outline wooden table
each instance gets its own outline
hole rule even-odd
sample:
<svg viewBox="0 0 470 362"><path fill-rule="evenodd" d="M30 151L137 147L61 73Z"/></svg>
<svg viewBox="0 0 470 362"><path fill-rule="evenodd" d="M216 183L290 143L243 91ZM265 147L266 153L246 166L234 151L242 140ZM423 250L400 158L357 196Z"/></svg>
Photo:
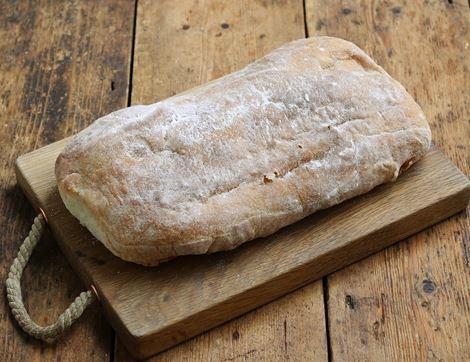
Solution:
<svg viewBox="0 0 470 362"><path fill-rule="evenodd" d="M405 86L421 105L429 119L436 144L468 175L469 171L470 107L469 6L467 0L434 0L334 1L330 0L252 1L140 0L132 1L76 1L68 3L41 1L2 1L0 7L0 224L1 280L5 280L8 268L32 221L34 212L16 185L13 164L17 156L77 132L98 117L131 104L154 102L238 69L291 39L322 34L343 37L356 43ZM470 230L468 210L392 247L159 355L152 360L214 360L231 361L254 360L453 360L470 360ZM98 304L94 305L57 345L48 346L25 336L12 321L2 293L0 328L0 360L130 360L126 352L103 317ZM36 250L23 278L24 299L33 317L41 323L51 322L83 287L66 262L51 237L47 235Z"/></svg>

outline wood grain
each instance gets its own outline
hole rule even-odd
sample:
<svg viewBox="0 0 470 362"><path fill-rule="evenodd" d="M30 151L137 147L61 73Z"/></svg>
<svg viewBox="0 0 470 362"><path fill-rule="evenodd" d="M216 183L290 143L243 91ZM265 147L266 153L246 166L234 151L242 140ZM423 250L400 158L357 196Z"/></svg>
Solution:
<svg viewBox="0 0 470 362"><path fill-rule="evenodd" d="M212 330L149 359L153 361L278 361L290 359L304 361L310 360L319 361L327 361L325 322L323 308L323 300L315 296L322 295L322 282L314 282L292 293ZM133 359L121 343L116 343L115 360L120 361L132 361Z"/></svg>
<svg viewBox="0 0 470 362"><path fill-rule="evenodd" d="M45 211L49 225L68 260L86 283L93 283L99 294L101 303L110 320L128 349L137 357L145 357L163 350L248 311L379 250L451 215L466 207L470 194L470 184L467 178L435 148L393 184L384 185L362 196L315 214L268 237L251 241L230 252L176 258L155 268L148 268L125 262L114 256L92 237L66 210L59 196L54 174L55 159L67 140L63 140L19 157L16 164L18 182L32 203Z"/></svg>
<svg viewBox="0 0 470 362"><path fill-rule="evenodd" d="M339 360L470 360L468 342L470 338L470 226L468 210L387 250L334 274L328 278L329 294L328 308L332 354L332 358ZM321 34L343 37L353 41L363 48L395 78L404 84L421 105L431 124L434 140L455 163L468 175L469 171L470 122L468 89L470 81L468 49L469 45L469 6L466 0L442 1L345 1L309 0L306 5L309 35Z"/></svg>
<svg viewBox="0 0 470 362"><path fill-rule="evenodd" d="M110 0L98 3L80 1L65 2L36 1L32 2L1 1L0 6L0 234L0 279L4 282L9 267L30 227L35 212L15 183L14 162L17 156L76 132L99 116L126 105L132 19L131 5L123 1L113 5ZM49 346L26 337L12 320L3 291L0 295L0 360L27 360L31 361L74 360L78 354L81 360L109 360L113 334L97 305L93 306L59 343ZM35 251L23 278L22 286L26 306L35 320L42 324L52 323L84 287L61 253L48 232Z"/></svg>

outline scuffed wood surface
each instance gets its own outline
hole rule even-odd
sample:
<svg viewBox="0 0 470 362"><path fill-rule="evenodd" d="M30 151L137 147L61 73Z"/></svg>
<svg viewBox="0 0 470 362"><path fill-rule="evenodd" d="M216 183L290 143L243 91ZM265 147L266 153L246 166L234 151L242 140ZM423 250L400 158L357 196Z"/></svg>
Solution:
<svg viewBox="0 0 470 362"><path fill-rule="evenodd" d="M108 1L96 2L1 1L0 6L0 256L1 261L0 276L2 288L0 295L0 361L33 361L74 360L109 361L113 335L97 304L91 307L77 324L66 334L61 342L50 346L27 337L12 320L7 304L3 287L9 267L31 225L35 212L16 184L13 165L16 158L22 154L77 132L99 116L126 105L132 20L132 5L125 1L116 2ZM50 234L46 234L33 254L22 281L25 304L33 319L42 324L52 323L84 287L61 253Z"/></svg>
<svg viewBox="0 0 470 362"><path fill-rule="evenodd" d="M173 0L154 1L150 0L143 0L138 3L133 75L132 104L152 103L182 92L242 68L249 63L289 41L305 37L303 6L302 0L279 1L258 0L254 1L241 0L227 1L221 0L203 1L183 0L178 2L176 7Z"/></svg>
<svg viewBox="0 0 470 362"><path fill-rule="evenodd" d="M7 269L30 226L34 213L23 194L15 185L13 162L17 156L77 132L99 116L126 105L134 9L133 1L107 1L102 2L82 1L67 3L35 2L1 2L0 8L0 231L1 279L5 279ZM467 211L328 278L327 291L331 355L333 360L422 359L469 359L470 322L469 297L470 239ZM306 0L307 27L309 35L322 34L340 36L355 42L370 54L415 96L429 118L436 143L465 173L469 174L469 113L468 86L470 79L468 55L469 9L466 0L386 1ZM140 5L133 72L133 104L154 102L237 69L285 41L305 35L302 1L141 1ZM315 360L326 360L326 354L321 282L317 282L268 305L202 335L158 356L155 360L217 359L222 360L301 360L313 356ZM103 360L128 358L119 343L113 348L113 334L95 304L59 344L49 347L25 337L11 321L2 292L0 314L1 360ZM52 321L83 287L62 256L51 236L47 235L35 252L23 279L26 303L34 318L43 323Z"/></svg>
<svg viewBox="0 0 470 362"><path fill-rule="evenodd" d="M378 254L328 277L329 296L328 309L332 356L333 360L470 360L470 229L468 210ZM365 50L412 94L422 107L430 122L434 140L465 174L469 174L470 105L468 95L470 82L469 61L469 6L466 0L442 1L351 1L307 0L307 21L309 35L325 34L350 39Z"/></svg>

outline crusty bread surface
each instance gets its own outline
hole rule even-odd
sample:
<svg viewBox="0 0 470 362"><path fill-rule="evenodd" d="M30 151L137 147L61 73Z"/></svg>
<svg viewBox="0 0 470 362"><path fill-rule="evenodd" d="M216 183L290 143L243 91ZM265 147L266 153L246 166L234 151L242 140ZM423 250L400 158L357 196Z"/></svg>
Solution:
<svg viewBox="0 0 470 362"><path fill-rule="evenodd" d="M180 255L210 253L234 248L249 240L270 234L320 209L326 208L368 191L380 184L395 180L401 171L423 156L430 146L431 134L423 112L407 92L357 46L345 40L329 37L313 37L288 43L241 70L185 93L154 104L133 106L102 117L74 137L56 160L56 175L60 194L68 210L113 253L122 259L145 265L153 265Z"/></svg>

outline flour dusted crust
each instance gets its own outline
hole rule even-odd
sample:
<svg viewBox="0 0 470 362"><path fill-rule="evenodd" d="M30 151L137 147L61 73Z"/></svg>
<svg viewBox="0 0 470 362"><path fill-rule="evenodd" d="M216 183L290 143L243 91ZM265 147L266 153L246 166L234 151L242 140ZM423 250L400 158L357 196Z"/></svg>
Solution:
<svg viewBox="0 0 470 362"><path fill-rule="evenodd" d="M154 265L179 255L210 253L234 248L248 240L267 235L312 213L368 191L380 184L395 180L401 171L420 158L429 149L431 133L422 111L405 89L355 45L344 40L328 37L314 37L288 43L241 70L193 90L152 105L129 107L101 118L74 137L57 159L56 174L60 193L67 209L111 251L122 259L146 265Z"/></svg>

